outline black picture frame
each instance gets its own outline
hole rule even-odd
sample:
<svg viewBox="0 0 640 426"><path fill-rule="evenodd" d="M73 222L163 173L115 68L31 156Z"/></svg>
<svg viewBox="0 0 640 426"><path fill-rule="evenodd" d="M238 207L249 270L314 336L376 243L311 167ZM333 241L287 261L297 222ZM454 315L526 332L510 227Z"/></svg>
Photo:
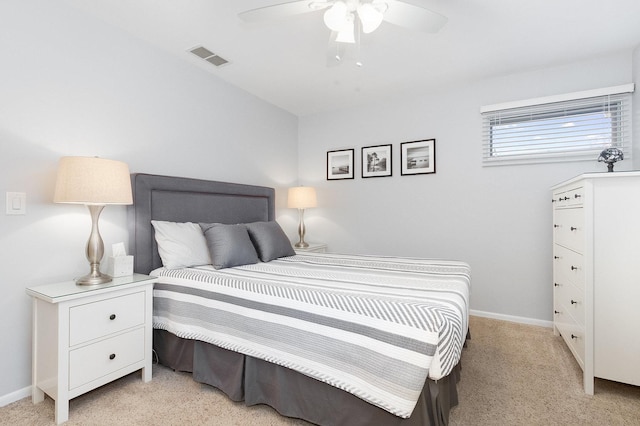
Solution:
<svg viewBox="0 0 640 426"><path fill-rule="evenodd" d="M381 177L385 177L392 176L392 144L386 144L384 145L380 145L364 147L361 150L361 164L362 162L361 174L362 178Z"/></svg>
<svg viewBox="0 0 640 426"><path fill-rule="evenodd" d="M354 179L354 149L345 149L341 150L327 151L327 180L333 180Z"/></svg>
<svg viewBox="0 0 640 426"><path fill-rule="evenodd" d="M401 143L401 175L408 175L431 174L436 172L436 139L426 139L417 141L405 142Z"/></svg>

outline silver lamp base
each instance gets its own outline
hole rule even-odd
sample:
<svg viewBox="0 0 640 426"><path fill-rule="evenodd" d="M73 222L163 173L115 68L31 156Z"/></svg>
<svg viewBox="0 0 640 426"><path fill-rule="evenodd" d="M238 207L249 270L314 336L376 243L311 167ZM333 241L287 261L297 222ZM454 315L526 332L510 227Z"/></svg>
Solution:
<svg viewBox="0 0 640 426"><path fill-rule="evenodd" d="M100 273L99 270L97 274L92 273L76 279L76 285L84 285L88 286L99 285L108 283L112 281L112 277L106 274Z"/></svg>
<svg viewBox="0 0 640 426"><path fill-rule="evenodd" d="M100 235L98 225L99 217L104 205L87 205L92 219L92 228L86 249L86 255L88 260L89 260L91 271L88 275L76 279L76 284L89 286L105 284L112 281L112 277L106 274L100 273L100 262L104 253L104 246L103 241Z"/></svg>
<svg viewBox="0 0 640 426"><path fill-rule="evenodd" d="M294 246L296 248L306 248L310 245L304 241L305 234L306 230L304 222L304 209L299 208L301 209L298 209L299 213L299 224L298 228L299 240Z"/></svg>

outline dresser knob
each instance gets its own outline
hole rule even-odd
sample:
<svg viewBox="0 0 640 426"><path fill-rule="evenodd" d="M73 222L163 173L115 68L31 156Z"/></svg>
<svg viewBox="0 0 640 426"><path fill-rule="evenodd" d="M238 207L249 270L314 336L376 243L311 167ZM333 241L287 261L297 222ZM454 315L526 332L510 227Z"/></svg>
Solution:
<svg viewBox="0 0 640 426"><path fill-rule="evenodd" d="M570 302L573 306L573 304L577 304L578 302L574 300L571 300Z"/></svg>
<svg viewBox="0 0 640 426"><path fill-rule="evenodd" d="M554 283L554 286L557 287L560 285L558 283Z"/></svg>
<svg viewBox="0 0 640 426"><path fill-rule="evenodd" d="M554 314L560 314L560 311L554 310Z"/></svg>
<svg viewBox="0 0 640 426"><path fill-rule="evenodd" d="M559 256L555 256L554 254L554 259L556 259L556 260L561 258Z"/></svg>
<svg viewBox="0 0 640 426"><path fill-rule="evenodd" d="M571 334L571 338L573 339L577 339L579 337L577 335Z"/></svg>
<svg viewBox="0 0 640 426"><path fill-rule="evenodd" d="M576 199L581 197L581 195L580 194L576 194L575 193L574 198L576 198Z"/></svg>
<svg viewBox="0 0 640 426"><path fill-rule="evenodd" d="M565 201L570 199L570 198L566 196L563 198Z"/></svg>
<svg viewBox="0 0 640 426"><path fill-rule="evenodd" d="M111 354L109 357L110 361L111 360L115 359L116 355L115 354Z"/></svg>
<svg viewBox="0 0 640 426"><path fill-rule="evenodd" d="M580 268L573 266L571 266L571 270L574 271L572 270L577 270Z"/></svg>
<svg viewBox="0 0 640 426"><path fill-rule="evenodd" d="M575 227L570 227L570 230L573 231L577 230L579 228Z"/></svg>
<svg viewBox="0 0 640 426"><path fill-rule="evenodd" d="M560 226L561 225L554 224L553 227L555 228L559 228Z"/></svg>
<svg viewBox="0 0 640 426"><path fill-rule="evenodd" d="M116 319L116 315L115 314L111 314L109 318L110 320L114 320Z"/></svg>

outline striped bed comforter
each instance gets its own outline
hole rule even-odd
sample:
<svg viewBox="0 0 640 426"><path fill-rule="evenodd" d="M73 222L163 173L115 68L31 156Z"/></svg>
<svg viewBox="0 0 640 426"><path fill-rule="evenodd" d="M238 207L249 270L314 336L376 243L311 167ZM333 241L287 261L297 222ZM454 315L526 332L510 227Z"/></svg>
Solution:
<svg viewBox="0 0 640 426"><path fill-rule="evenodd" d="M158 269L151 274L161 278L154 288L154 328L166 330L182 338L199 340L284 366L351 393L400 417L410 417L427 378L437 380L447 375L459 361L468 326L470 267L463 262L404 258L310 253L281 258L270 262L218 270L208 266L176 270Z"/></svg>

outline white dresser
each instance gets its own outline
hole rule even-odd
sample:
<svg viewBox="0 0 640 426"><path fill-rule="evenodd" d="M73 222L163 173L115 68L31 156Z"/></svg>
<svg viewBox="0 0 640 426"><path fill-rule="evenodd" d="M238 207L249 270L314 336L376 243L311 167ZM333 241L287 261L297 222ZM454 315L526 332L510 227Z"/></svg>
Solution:
<svg viewBox="0 0 640 426"><path fill-rule="evenodd" d="M553 256L554 332L561 335L583 370L584 374L584 389L587 394L594 394L594 377L636 385L640 385L640 172L587 173L552 187L553 199Z"/></svg>
<svg viewBox="0 0 640 426"><path fill-rule="evenodd" d="M111 283L98 286L80 286L71 281L29 288L27 292L33 299L33 378L32 399L34 403L43 401L45 393L55 400L55 419L58 424L67 421L69 412L69 400L132 372L142 369L142 379L146 382L151 381L152 367L152 294L155 278L139 274L126 277L114 278Z"/></svg>

